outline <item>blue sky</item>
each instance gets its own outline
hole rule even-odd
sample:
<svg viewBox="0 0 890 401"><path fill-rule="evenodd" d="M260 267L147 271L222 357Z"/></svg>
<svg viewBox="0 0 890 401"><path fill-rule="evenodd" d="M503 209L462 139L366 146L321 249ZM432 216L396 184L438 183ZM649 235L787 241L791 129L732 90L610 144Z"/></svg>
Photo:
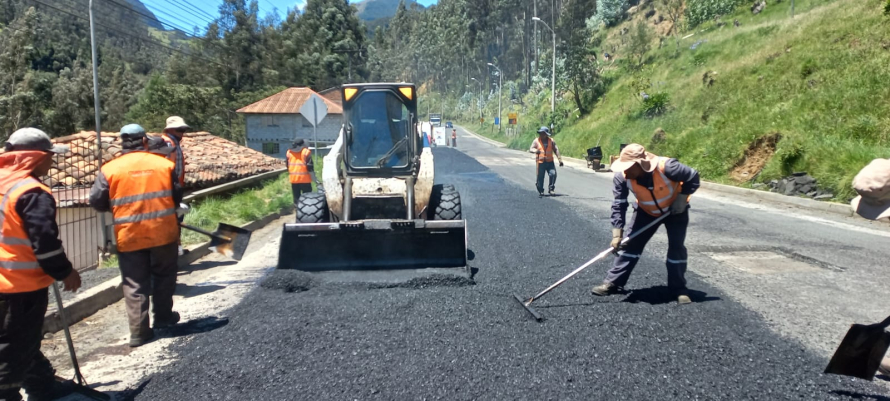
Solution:
<svg viewBox="0 0 890 401"><path fill-rule="evenodd" d="M163 23L170 23L190 33L192 32L192 27L197 26L202 32L212 18L218 16L218 7L221 2L220 0L141 0ZM288 8L303 7L306 0L257 0L261 16L273 13L274 9L278 8L278 15L283 19ZM427 6L435 3L439 0L417 0L421 4ZM353 4L357 1L349 1Z"/></svg>

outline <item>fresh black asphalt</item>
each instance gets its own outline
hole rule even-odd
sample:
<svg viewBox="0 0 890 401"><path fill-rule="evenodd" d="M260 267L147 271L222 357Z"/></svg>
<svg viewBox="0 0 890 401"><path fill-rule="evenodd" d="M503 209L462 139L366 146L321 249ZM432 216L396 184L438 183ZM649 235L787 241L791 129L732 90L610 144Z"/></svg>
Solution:
<svg viewBox="0 0 890 401"><path fill-rule="evenodd" d="M439 277L397 285L362 283L334 284L294 271L278 271L227 314L229 324L195 336L174 346L179 359L133 394L136 400L474 400L620 400L764 400L887 399L885 388L861 380L821 374L827 361L798 344L771 331L762 319L691 273L688 278L694 304L679 307L665 290L664 256L647 253L628 284L628 293L602 298L593 297L588 289L601 280L610 261L600 262L535 303L547 320L536 323L513 299L513 292L526 297L538 292L609 245L610 236L608 219L590 218L553 198L538 198L533 188L519 188L504 181L471 158L451 149L436 149L437 182L454 184L462 194L464 215L468 222L470 248L474 253L475 282Z"/></svg>

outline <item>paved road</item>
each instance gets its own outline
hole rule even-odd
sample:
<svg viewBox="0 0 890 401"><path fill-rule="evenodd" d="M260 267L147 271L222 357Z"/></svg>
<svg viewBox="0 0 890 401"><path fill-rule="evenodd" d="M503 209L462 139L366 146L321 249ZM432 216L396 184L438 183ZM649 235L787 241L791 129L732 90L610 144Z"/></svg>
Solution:
<svg viewBox="0 0 890 401"><path fill-rule="evenodd" d="M665 237L657 234L628 285L628 293L605 298L591 297L589 287L600 282L608 263L597 264L540 301L539 310L549 319L542 324L529 319L510 294L530 296L609 245L609 177L586 171L575 162L560 170L557 198L538 198L533 186L534 165L530 155L499 148L459 130L459 149L436 148L437 181L454 184L461 193L474 254L475 282L445 277L393 286L366 283L338 283L292 271L278 271L226 313L229 325L196 335L173 346L176 361L155 375L134 393L137 400L360 399L887 399L887 390L879 385L820 373L831 349L850 322L878 320L888 309L881 261L887 260L887 230L851 219L809 215L704 193L694 199L689 242L693 305L677 306L664 288ZM241 262L251 264L250 257L271 259L257 253Z"/></svg>

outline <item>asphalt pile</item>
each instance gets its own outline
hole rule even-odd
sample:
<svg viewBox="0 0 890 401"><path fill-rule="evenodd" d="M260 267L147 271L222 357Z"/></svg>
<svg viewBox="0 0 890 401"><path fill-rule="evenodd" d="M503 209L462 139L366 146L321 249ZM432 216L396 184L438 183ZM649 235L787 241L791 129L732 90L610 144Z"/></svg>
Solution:
<svg viewBox="0 0 890 401"><path fill-rule="evenodd" d="M779 400L884 399L888 390L860 380L820 374L826 363L799 344L773 333L760 318L690 273L688 279L694 304L679 307L665 295L663 255L645 254L624 294L601 298L591 296L588 289L601 281L609 262L594 266L535 303L547 321L536 323L511 296L514 292L525 298L546 287L607 246L610 236L607 220L587 218L555 198L539 198L534 189L467 177L484 175L485 167L453 149L437 149L437 178L443 183L453 183L461 192L468 221L476 285L408 285L385 288L341 286L286 284L279 271L267 280L264 289L251 292L242 303L230 310L226 326L195 336L173 346L180 358L173 368L153 376L136 400L261 400L566 399L640 400L645 399ZM277 289L304 288L301 292L284 292Z"/></svg>
<svg viewBox="0 0 890 401"><path fill-rule="evenodd" d="M280 290L286 293L290 293L307 291L317 284L311 275L305 272L294 270L278 269L270 273L266 279L261 282L260 286L265 289L272 290Z"/></svg>

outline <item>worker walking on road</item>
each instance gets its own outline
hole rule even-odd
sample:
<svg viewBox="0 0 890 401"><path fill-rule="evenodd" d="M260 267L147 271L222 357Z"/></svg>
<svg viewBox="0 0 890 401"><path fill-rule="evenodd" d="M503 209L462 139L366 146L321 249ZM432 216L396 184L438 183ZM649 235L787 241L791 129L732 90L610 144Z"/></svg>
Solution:
<svg viewBox="0 0 890 401"><path fill-rule="evenodd" d="M622 151L619 158L610 168L615 172L613 181L612 228L613 239L611 244L618 256L603 283L592 288L593 295L603 296L612 294L625 286L646 245L656 231L658 226L652 227L621 246L624 234L628 192L632 192L636 200L633 215L627 235L633 233L669 211L670 215L661 222L667 229L668 249L666 263L668 274L668 287L676 294L678 303L686 304L691 302L686 285L685 274L687 267L687 251L684 243L689 220L688 199L699 187L700 179L697 171L672 158L660 157L648 152L640 144L629 144Z"/></svg>
<svg viewBox="0 0 890 401"><path fill-rule="evenodd" d="M48 304L48 288L56 280L63 281L65 291L75 292L81 285L81 278L68 259L59 238L59 229L56 223L56 203L50 189L38 180L52 168L53 153L67 153L67 146L53 145L47 133L34 128L24 128L12 133L5 145L5 152L0 155L0 257L0 400L21 401L20 389L24 388L30 400L53 400L71 393L75 388L74 382L56 382L53 367L40 350L44 318Z"/></svg>
<svg viewBox="0 0 890 401"><path fill-rule="evenodd" d="M305 141L302 139L298 139L292 143L292 148L287 151L287 157L286 161L292 188L294 206L298 203L299 198L302 193L307 193L312 192L312 180L311 175L314 171L314 164L311 150L305 146Z"/></svg>
<svg viewBox="0 0 890 401"><path fill-rule="evenodd" d="M451 135L452 143L452 147L456 147L457 146L456 143L457 136L456 133L456 129L453 129L452 132L452 137Z"/></svg>
<svg viewBox="0 0 890 401"><path fill-rule="evenodd" d="M553 196L557 174L554 162L554 154L559 161L559 167L564 166L559 150L554 140L552 139L550 129L542 126L537 130L538 136L533 142L529 150L530 153L536 154L537 170L536 187L540 196L544 194L544 177L545 171L549 176L549 194Z"/></svg>
<svg viewBox="0 0 890 401"><path fill-rule="evenodd" d="M874 220L890 220L890 159L874 159L853 178L852 187L859 195L850 202L855 213L867 219ZM885 357L879 366L879 372L890 377L890 357Z"/></svg>
<svg viewBox="0 0 890 401"><path fill-rule="evenodd" d="M177 207L182 199L182 191L175 170L175 164L162 156L149 151L149 141L143 128L135 123L122 127L120 136L125 154L104 165L97 177L90 194L90 205L100 212L111 211L112 215L130 331L130 347L139 347L154 338L154 332L150 324L149 307L151 302L155 328L170 327L180 321L180 315L172 310L177 274L177 243L179 236L177 220Z"/></svg>

